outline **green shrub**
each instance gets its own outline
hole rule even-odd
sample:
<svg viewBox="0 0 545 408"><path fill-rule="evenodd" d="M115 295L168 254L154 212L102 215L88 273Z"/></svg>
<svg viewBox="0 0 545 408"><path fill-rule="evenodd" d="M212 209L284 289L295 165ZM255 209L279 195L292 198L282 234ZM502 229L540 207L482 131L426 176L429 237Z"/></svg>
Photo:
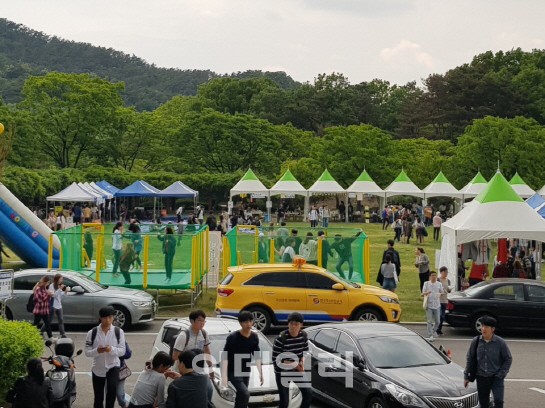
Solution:
<svg viewBox="0 0 545 408"><path fill-rule="evenodd" d="M0 397L4 397L6 392L13 384L17 377L26 374L26 362L30 359L41 355L43 350L43 345L42 338L38 330L28 322L20 321L8 321L0 318Z"/></svg>

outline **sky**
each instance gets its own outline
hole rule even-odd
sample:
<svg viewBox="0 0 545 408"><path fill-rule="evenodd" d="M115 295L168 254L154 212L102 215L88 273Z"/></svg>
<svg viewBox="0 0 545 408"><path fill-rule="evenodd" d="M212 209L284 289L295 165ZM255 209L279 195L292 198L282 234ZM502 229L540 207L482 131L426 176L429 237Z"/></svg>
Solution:
<svg viewBox="0 0 545 408"><path fill-rule="evenodd" d="M209 69L220 74L247 70L284 71L298 82L313 81L318 74L337 72L344 74L352 84L377 78L401 85L414 80L418 84L432 73L443 73L452 68L470 62L473 56L488 51L506 51L519 47L526 51L545 47L545 2L541 0L269 0L50 0L2 0L2 17L33 29L69 40L115 49L141 58L160 67L186 69Z"/></svg>

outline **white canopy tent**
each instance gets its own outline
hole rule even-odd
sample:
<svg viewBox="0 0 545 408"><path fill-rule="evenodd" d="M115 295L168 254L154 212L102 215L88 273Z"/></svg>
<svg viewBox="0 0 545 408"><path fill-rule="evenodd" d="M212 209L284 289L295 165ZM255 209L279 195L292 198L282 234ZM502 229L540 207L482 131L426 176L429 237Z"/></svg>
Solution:
<svg viewBox="0 0 545 408"><path fill-rule="evenodd" d="M464 200L468 198L473 198L477 196L485 187L487 183L486 179L482 176L479 171L474 178L465 186L459 191L462 195L462 199Z"/></svg>
<svg viewBox="0 0 545 408"><path fill-rule="evenodd" d="M270 195L269 191L257 177L250 168L248 170L245 174L230 191L230 196L229 209L233 208L232 207L232 197L236 195L243 194L253 194L262 196L267 198L267 210L269 219L270 221Z"/></svg>
<svg viewBox="0 0 545 408"><path fill-rule="evenodd" d="M84 189L75 182L72 183L72 184L60 192L52 196L47 196L47 201L71 202L72 201L93 202L97 202L97 197Z"/></svg>
<svg viewBox="0 0 545 408"><path fill-rule="evenodd" d="M79 186L90 194L96 197L95 202L97 202L97 204L102 204L104 201L104 196L101 194L93 190L90 186L87 185L85 185L89 183L80 183L82 182L78 183Z"/></svg>
<svg viewBox="0 0 545 408"><path fill-rule="evenodd" d="M315 183L308 189L309 197L313 195L338 194L342 194L347 196L347 202L345 206L345 221L348 222L348 196L346 191L332 176L327 169L326 169Z"/></svg>
<svg viewBox="0 0 545 408"><path fill-rule="evenodd" d="M441 171L436 177L423 191L425 198L438 197L443 197L462 198L462 194L452 185Z"/></svg>
<svg viewBox="0 0 545 408"><path fill-rule="evenodd" d="M545 243L545 219L523 201L500 173L496 173L480 194L475 198L473 202L452 218L441 225L441 250L440 265L448 267L450 280L456 283L458 245L484 239L513 238L521 238ZM541 260L536 258L536 268L540 268ZM539 258L541 251L536 249ZM539 275L541 271L536 271Z"/></svg>
<svg viewBox="0 0 545 408"><path fill-rule="evenodd" d="M528 198L534 195L535 191L530 188L524 181L517 172L516 172L509 182L511 186L520 197L524 199Z"/></svg>
<svg viewBox="0 0 545 408"><path fill-rule="evenodd" d="M421 198L425 197L423 191L414 184L403 170L402 170L396 178L385 190L385 198L396 196L413 196Z"/></svg>
<svg viewBox="0 0 545 408"><path fill-rule="evenodd" d="M105 190L99 186L94 182L90 182L89 185L96 191L100 193L107 199L111 199L113 198L113 194L110 192L106 190Z"/></svg>
<svg viewBox="0 0 545 408"><path fill-rule="evenodd" d="M369 194L381 197L385 196L384 195L384 190L379 187L370 176L365 169L356 180L345 190L350 193L354 193Z"/></svg>
<svg viewBox="0 0 545 408"><path fill-rule="evenodd" d="M270 197L277 195L285 194L290 195L301 195L305 197L304 206L304 214L307 214L309 210L309 199L308 201L309 194L308 192L293 175L289 169L288 169L270 190Z"/></svg>
<svg viewBox="0 0 545 408"><path fill-rule="evenodd" d="M541 189L536 192L541 196L545 198L545 184Z"/></svg>

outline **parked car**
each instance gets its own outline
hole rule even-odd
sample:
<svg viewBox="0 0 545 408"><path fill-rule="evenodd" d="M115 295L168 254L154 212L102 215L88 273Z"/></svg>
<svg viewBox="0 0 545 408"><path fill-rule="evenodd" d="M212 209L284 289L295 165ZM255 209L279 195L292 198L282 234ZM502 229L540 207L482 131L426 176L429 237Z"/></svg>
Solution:
<svg viewBox="0 0 545 408"><path fill-rule="evenodd" d="M210 351L215 363L214 369L213 392L212 401L217 408L229 408L234 406L236 391L229 382L228 392L220 392L221 386L221 371L219 365L227 336L232 332L241 329L237 319L229 316L221 316L219 317L207 317L205 328L210 338ZM272 361L272 345L262 333L258 332L259 344L262 355L262 367L264 382L261 387L258 372L253 363L249 386L250 398L248 408L269 407L278 407L279 398ZM150 358L160 351L170 352L171 339L182 331L190 328L190 322L188 318L174 318L165 321L155 339ZM289 408L299 408L302 398L298 387L291 384L290 389L290 401Z"/></svg>
<svg viewBox="0 0 545 408"><path fill-rule="evenodd" d="M463 385L463 368L451 361L446 354L438 350L418 334L398 324L382 322L345 322L318 325L307 330L309 340L311 379L313 396L335 406L344 407L379 408L415 407L430 408L470 408L478 406L478 398L475 383L470 383L467 389Z"/></svg>
<svg viewBox="0 0 545 408"><path fill-rule="evenodd" d="M72 288L63 299L64 324L93 324L98 323L99 308L110 305L114 307L115 311L113 324L125 329L134 324L153 321L155 317L156 309L156 303L153 296L141 290L103 285L78 272L65 270L29 269L14 273L13 297L6 302L6 317L11 320L24 320L33 321L33 315L26 310L26 305L36 283L45 275L50 276L52 281L55 274L60 272L63 276L63 284ZM57 322L55 317L52 322Z"/></svg>
<svg viewBox="0 0 545 408"><path fill-rule="evenodd" d="M445 319L448 324L454 327L470 327L475 334L480 334L480 319L486 315L496 318L498 323L497 330L506 329L542 329L545 325L545 283L535 280L512 278L503 278L484 281L463 291L449 294Z"/></svg>
<svg viewBox="0 0 545 408"><path fill-rule="evenodd" d="M271 325L286 323L288 315L294 311L300 312L305 319L305 323L350 320L373 321L378 320L398 322L401 315L401 309L397 295L387 290L374 286L349 282L322 268L308 264L299 266L288 263L256 264L228 267L228 272L217 287L216 314L236 316L243 310L251 311L254 316L254 327L260 331L267 332Z"/></svg>

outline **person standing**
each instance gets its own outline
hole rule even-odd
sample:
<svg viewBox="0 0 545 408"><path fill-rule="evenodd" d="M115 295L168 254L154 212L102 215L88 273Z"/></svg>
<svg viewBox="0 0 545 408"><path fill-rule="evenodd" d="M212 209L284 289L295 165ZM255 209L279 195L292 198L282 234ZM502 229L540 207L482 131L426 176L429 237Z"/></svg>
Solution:
<svg viewBox="0 0 545 408"><path fill-rule="evenodd" d="M434 233L433 237L435 241L439 240L440 236L440 232L442 221L440 212L436 212L436 214L433 218L433 223Z"/></svg>
<svg viewBox="0 0 545 408"><path fill-rule="evenodd" d="M403 231L402 242L408 244L410 244L410 240L412 236L413 225L411 221L410 216L404 216L403 221Z"/></svg>
<svg viewBox="0 0 545 408"><path fill-rule="evenodd" d="M77 225L81 223L82 210L78 202L72 209L73 219L74 223Z"/></svg>
<svg viewBox="0 0 545 408"><path fill-rule="evenodd" d="M86 204L83 209L83 214L84 222L87 223L91 222L92 221L91 216L91 210L87 204Z"/></svg>
<svg viewBox="0 0 545 408"><path fill-rule="evenodd" d="M125 391L124 385L126 379L131 373L126 364L125 360L130 359L132 355L132 351L129 347L128 343L125 341L125 348L126 350L124 355L119 358L120 362L120 373L117 387L116 392L117 401L121 408L126 408Z"/></svg>
<svg viewBox="0 0 545 408"><path fill-rule="evenodd" d="M142 262L139 256L143 248L143 241L140 228L138 223L134 222L128 227L131 232L130 240L133 245L136 256L136 261L139 271L142 267Z"/></svg>
<svg viewBox="0 0 545 408"><path fill-rule="evenodd" d="M236 390L236 394L234 408L247 408L250 396L248 389L251 369L250 364L252 356L254 357L255 365L259 374L260 384L263 385L263 377L259 341L258 335L252 331L253 323L253 316L251 312L247 311L243 311L238 314L238 319L241 329L228 335L222 355L221 374L221 386L226 388L229 380Z"/></svg>
<svg viewBox="0 0 545 408"><path fill-rule="evenodd" d="M295 238L293 237L288 237L286 240L284 249L283 250L281 256L281 262L284 263L290 263L294 260L293 259L296 254L294 248L296 244Z"/></svg>
<svg viewBox="0 0 545 408"><path fill-rule="evenodd" d="M294 239L295 243L294 249L295 253L295 254L299 254L299 251L302 240L299 236L298 238L298 230L292 229L291 232L291 237Z"/></svg>
<svg viewBox="0 0 545 408"><path fill-rule="evenodd" d="M396 240L399 242L400 242L402 233L403 225L403 223L399 216L395 219L394 224L394 229L395 235L394 240L398 239Z"/></svg>
<svg viewBox="0 0 545 408"><path fill-rule="evenodd" d="M209 231L215 231L217 227L217 223L216 218L214 215L213 211L209 211L209 216L207 217L206 224L209 228Z"/></svg>
<svg viewBox="0 0 545 408"><path fill-rule="evenodd" d="M300 255L305 259L307 263L317 265L317 242L313 238L312 232L307 232L305 239L300 246Z"/></svg>
<svg viewBox="0 0 545 408"><path fill-rule="evenodd" d="M92 369L92 382L94 394L94 408L104 408L104 392L106 388L105 408L114 408L117 392L117 387L119 379L120 357L124 356L126 351L125 342L125 336L123 330L113 326L113 317L115 313L115 309L111 306L106 306L99 309L100 325L87 332L85 347L85 356L93 358Z"/></svg>
<svg viewBox="0 0 545 408"><path fill-rule="evenodd" d="M416 232L416 243L419 244L424 245L424 237L426 233L425 227L426 229L426 227L419 217L416 217L415 221L413 225L414 228Z"/></svg>
<svg viewBox="0 0 545 408"><path fill-rule="evenodd" d="M189 313L190 328L180 332L176 338L172 351L172 356L176 368L178 365L178 358L183 351L194 349L198 349L202 351L209 366L211 365L210 346L210 339L204 328L206 320L206 314L201 310L194 310ZM213 394L213 388L212 381L207 381L207 390L208 400L211 401ZM212 370L210 374L204 372L204 375L213 379L214 376Z"/></svg>
<svg viewBox="0 0 545 408"><path fill-rule="evenodd" d="M54 277L53 282L49 287L49 291L53 293L52 297L53 301L52 309L50 309L50 324L53 320L53 311L57 317L58 321L58 325L61 338L65 338L67 337L64 329L62 301L67 292L68 292L72 289L67 286L62 284L63 278L61 274L57 273Z"/></svg>
<svg viewBox="0 0 545 408"><path fill-rule="evenodd" d="M114 257L113 262L113 267L112 272L114 277L118 277L118 273L117 273L119 265L122 249L122 242L123 222L117 222L114 227L112 233L112 248Z"/></svg>
<svg viewBox="0 0 545 408"><path fill-rule="evenodd" d="M428 205L426 205L426 206L424 209L425 225L428 226L432 224L432 218L433 210L432 206Z"/></svg>
<svg viewBox="0 0 545 408"><path fill-rule="evenodd" d="M385 262L381 266L380 272L383 277L382 288L391 291L395 293L395 290L397 286L396 277L397 277L396 268L395 264L392 263L392 259L390 254L385 255Z"/></svg>
<svg viewBox="0 0 545 408"><path fill-rule="evenodd" d="M389 221L388 206L385 206L381 213L382 221L382 230L384 230L388 227L389 223Z"/></svg>
<svg viewBox="0 0 545 408"><path fill-rule="evenodd" d="M345 214L346 208L344 201L341 201L340 206L339 204L338 209L340 216L341 222L345 222L346 218L346 212Z"/></svg>
<svg viewBox="0 0 545 408"><path fill-rule="evenodd" d="M47 334L50 339L55 340L57 338L53 338L50 323L50 300L54 293L48 290L50 283L50 276L43 276L38 283L34 286L33 293L34 308L32 312L34 316L34 321L33 325L37 327L41 320L42 320Z"/></svg>
<svg viewBox="0 0 545 408"><path fill-rule="evenodd" d="M391 239L387 241L387 249L383 253L381 265L386 263L386 256L390 254L391 261L395 266L396 273L399 281L399 277L401 270L400 257L398 251L394 249L395 241ZM382 267L378 272L376 281L382 286L383 284L383 280Z"/></svg>
<svg viewBox="0 0 545 408"><path fill-rule="evenodd" d="M321 240L322 244L322 253L321 251L322 262L321 267L325 269L327 269L328 259L329 256L333 257L334 255L332 251L331 252L331 247L327 239L326 240L325 232L320 230L317 234L319 240Z"/></svg>
<svg viewBox="0 0 545 408"><path fill-rule="evenodd" d="M265 241L265 236L263 232L259 232L258 249L258 263L268 263L269 261L269 247L266 240Z"/></svg>
<svg viewBox="0 0 545 408"><path fill-rule="evenodd" d="M418 269L419 276L420 282L420 287L421 293L423 290L423 286L425 282L429 280L430 275L429 268L429 257L425 253L423 248L419 247L415 249L416 259L414 264Z"/></svg>
<svg viewBox="0 0 545 408"><path fill-rule="evenodd" d="M323 228L328 228L329 219L330 217L330 211L327 205L324 205L323 210L323 216L322 220L323 224Z"/></svg>
<svg viewBox="0 0 545 408"><path fill-rule="evenodd" d="M31 408L43 408L51 406L53 396L50 378L45 376L41 358L33 358L28 360L26 366L27 376L22 377L18 377L14 384L7 393L6 402L11 403L12 407Z"/></svg>
<svg viewBox="0 0 545 408"><path fill-rule="evenodd" d="M132 243L127 243L123 252L120 258L119 264L119 268L125 280L124 285L131 285L131 279L129 271L133 268L136 262L137 257Z"/></svg>
<svg viewBox="0 0 545 408"><path fill-rule="evenodd" d="M339 257L336 264L336 269L339 274L342 278L346 278L342 269L342 265L347 261L349 266L349 271L348 280L350 280L352 276L353 272L353 259L351 249L351 245L354 240L362 233L361 229L354 237L344 238L339 234L335 234L334 242L331 246L331 249L336 251Z"/></svg>
<svg viewBox="0 0 545 408"><path fill-rule="evenodd" d="M202 225L204 220L204 207L200 205L198 205L196 209L198 215L197 217L199 225Z"/></svg>
<svg viewBox="0 0 545 408"><path fill-rule="evenodd" d="M173 371L165 373L169 377L175 379L168 387L167 400L165 406L167 408L208 408L207 387L206 382L208 381L206 377L194 371L197 354L194 350L186 350L181 352L178 358L179 364L179 374ZM237 391L237 399L240 398ZM238 408L235 403L235 408Z"/></svg>
<svg viewBox="0 0 545 408"><path fill-rule="evenodd" d="M429 276L430 280L425 282L423 287L421 296L427 296L426 314L428 340L433 341L439 326L441 317L440 316L441 311L440 300L440 295L443 294L443 285L437 281L437 273L434 271L430 271Z"/></svg>
<svg viewBox="0 0 545 408"><path fill-rule="evenodd" d="M443 287L443 292L440 297L440 305L441 309L440 320L439 326L436 332L438 336L443 335L442 329L445 318L445 315L448 301L447 294L451 292L451 283L447 276L448 276L448 268L444 266L439 268L440 276L439 281Z"/></svg>
<svg viewBox="0 0 545 408"><path fill-rule="evenodd" d="M171 357L166 352L160 351L155 355L151 361L146 363L145 371L141 372L135 385L133 391L128 408L136 408L140 407L147 408L153 408L154 406L161 408L165 407L164 393L165 381L165 376L170 376L170 368L174 363Z"/></svg>
<svg viewBox="0 0 545 408"><path fill-rule="evenodd" d="M66 224L66 218L63 212L61 211L59 211L57 216L56 219L55 230L58 231L64 229Z"/></svg>
<svg viewBox="0 0 545 408"><path fill-rule="evenodd" d="M318 213L315 207L313 205L310 210L309 215L310 226L311 228L315 228L317 226L318 218Z"/></svg>
<svg viewBox="0 0 545 408"><path fill-rule="evenodd" d="M481 335L474 337L472 341L466 357L466 366L464 372L464 387L467 387L469 382L476 379L479 402L481 408L489 408L490 404L490 393L492 392L495 408L504 408L504 380L510 369L512 362L512 356L505 340L494 333L497 323L496 319L490 316L483 316L481 319Z"/></svg>
<svg viewBox="0 0 545 408"><path fill-rule="evenodd" d="M289 395L289 385L292 381L299 389L302 396L302 402L299 408L309 408L312 400L312 390L310 381L305 374L304 363L304 354L308 349L308 340L307 335L302 329L304 320L302 315L297 312L291 312L288 317L288 329L280 333L274 340L272 359L274 367L276 382L279 393L279 403L278 408L287 408L290 402Z"/></svg>
<svg viewBox="0 0 545 408"><path fill-rule="evenodd" d="M176 239L173 234L173 231L171 227L167 227L165 230L165 235L157 235L158 240L163 241L163 245L162 251L164 255L165 268L166 274L165 282L170 282L172 277L173 265L173 260L175 255L176 249Z"/></svg>

